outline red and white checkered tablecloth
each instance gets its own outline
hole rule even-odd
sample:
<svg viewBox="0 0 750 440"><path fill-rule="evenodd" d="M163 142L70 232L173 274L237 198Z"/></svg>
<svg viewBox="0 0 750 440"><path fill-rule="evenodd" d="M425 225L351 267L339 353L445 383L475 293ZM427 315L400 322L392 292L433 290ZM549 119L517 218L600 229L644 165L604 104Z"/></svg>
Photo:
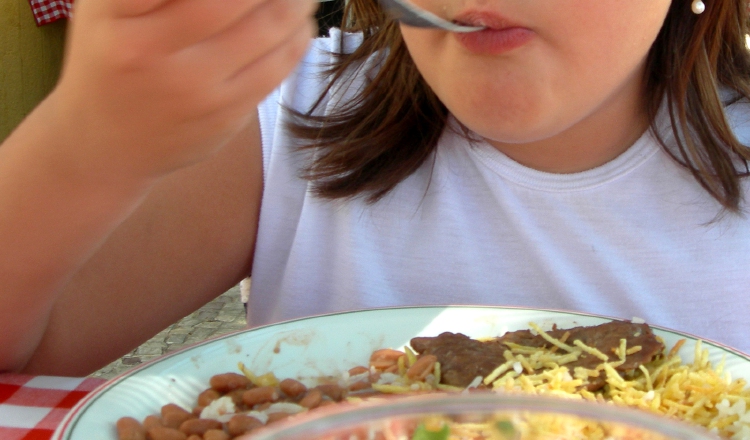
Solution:
<svg viewBox="0 0 750 440"><path fill-rule="evenodd" d="M73 10L73 0L29 0L29 2L38 27L58 20L64 18L70 18Z"/></svg>
<svg viewBox="0 0 750 440"><path fill-rule="evenodd" d="M15 374L0 374L0 440L48 440L64 417L77 402L105 381L101 379L21 375Z"/></svg>

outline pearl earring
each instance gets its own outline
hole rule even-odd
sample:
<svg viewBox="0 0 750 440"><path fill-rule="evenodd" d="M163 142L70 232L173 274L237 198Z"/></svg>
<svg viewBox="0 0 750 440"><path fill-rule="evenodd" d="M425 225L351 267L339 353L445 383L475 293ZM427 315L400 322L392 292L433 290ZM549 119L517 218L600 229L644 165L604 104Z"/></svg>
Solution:
<svg viewBox="0 0 750 440"><path fill-rule="evenodd" d="M702 0L694 0L691 7L694 14L702 14L705 10L706 7Z"/></svg>

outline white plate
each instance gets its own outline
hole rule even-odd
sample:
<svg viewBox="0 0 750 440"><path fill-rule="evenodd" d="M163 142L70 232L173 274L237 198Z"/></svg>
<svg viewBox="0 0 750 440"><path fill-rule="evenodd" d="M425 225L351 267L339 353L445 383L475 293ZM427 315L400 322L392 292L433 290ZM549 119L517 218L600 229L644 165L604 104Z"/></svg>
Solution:
<svg viewBox="0 0 750 440"><path fill-rule="evenodd" d="M117 439L114 424L119 417L129 416L141 419L160 411L161 406L171 402L191 409L199 393L206 388L211 375L227 372L238 372L237 363L242 362L257 375L272 371L279 377L310 378L340 374L357 365L366 365L372 351L383 347L402 348L414 336L435 336L444 331L459 332L475 338L501 335L505 332L528 328L529 321L549 330L554 323L560 328L595 325L608 321L612 318L579 313L521 308L451 306L392 308L342 313L301 319L233 333L193 346L143 365L104 384L84 398L68 415L53 436L53 440ZM750 379L750 357L720 344L704 341L703 347L709 349L712 364L716 365L725 358L725 369L735 378ZM670 349L680 339L688 340L679 352L684 362L692 362L697 337L653 326L655 334L663 338Z"/></svg>

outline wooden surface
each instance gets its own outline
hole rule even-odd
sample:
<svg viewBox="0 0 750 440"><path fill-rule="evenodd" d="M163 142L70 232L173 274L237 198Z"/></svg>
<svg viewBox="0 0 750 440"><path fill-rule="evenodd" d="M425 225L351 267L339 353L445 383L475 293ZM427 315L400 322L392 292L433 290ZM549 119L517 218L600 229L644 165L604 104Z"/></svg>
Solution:
<svg viewBox="0 0 750 440"><path fill-rule="evenodd" d="M27 0L0 0L0 141L4 140L11 131L49 92L55 85L61 67L65 26L65 19L37 28Z"/></svg>

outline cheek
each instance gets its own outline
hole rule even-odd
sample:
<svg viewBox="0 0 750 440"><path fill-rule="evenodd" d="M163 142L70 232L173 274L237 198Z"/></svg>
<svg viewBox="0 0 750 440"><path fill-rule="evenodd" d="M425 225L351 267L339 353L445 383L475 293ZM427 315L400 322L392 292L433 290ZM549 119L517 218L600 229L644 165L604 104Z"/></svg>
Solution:
<svg viewBox="0 0 750 440"><path fill-rule="evenodd" d="M592 10L592 14L608 18L597 21L588 17L580 22L570 19L557 21L538 15L537 37L528 45L505 57L485 57L472 55L463 50L449 34L402 27L402 33L415 63L426 81L455 117L480 135L509 142L520 142L537 140L557 134L596 111L621 90L639 82L644 59L661 26L668 4L661 0L647 0L650 4L637 11ZM648 14L646 20L639 14ZM645 0L635 0L640 4ZM632 15L640 17L637 21Z"/></svg>

